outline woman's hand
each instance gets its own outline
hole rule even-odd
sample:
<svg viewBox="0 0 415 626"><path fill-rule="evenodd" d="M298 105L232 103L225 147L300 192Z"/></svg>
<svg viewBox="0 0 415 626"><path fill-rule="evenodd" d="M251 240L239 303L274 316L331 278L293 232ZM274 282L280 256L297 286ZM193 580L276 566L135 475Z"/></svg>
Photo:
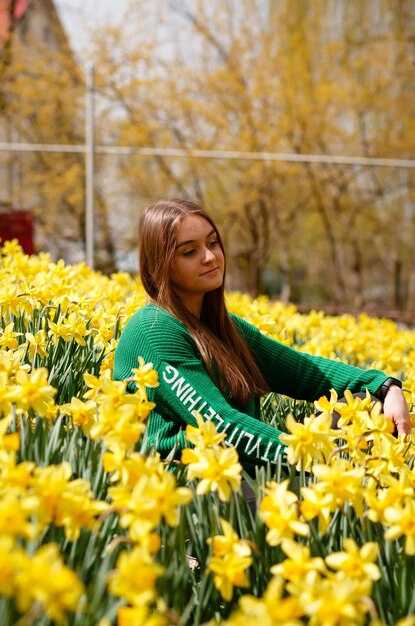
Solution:
<svg viewBox="0 0 415 626"><path fill-rule="evenodd" d="M401 388L396 385L391 385L386 394L383 405L383 411L386 416L392 419L396 427L398 435L403 434L410 434L412 429L408 406L404 395Z"/></svg>

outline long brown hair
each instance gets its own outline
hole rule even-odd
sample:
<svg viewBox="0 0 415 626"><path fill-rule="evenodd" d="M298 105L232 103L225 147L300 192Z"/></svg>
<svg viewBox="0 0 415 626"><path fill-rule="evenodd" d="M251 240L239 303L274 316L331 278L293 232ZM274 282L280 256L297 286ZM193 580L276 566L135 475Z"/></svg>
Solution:
<svg viewBox="0 0 415 626"><path fill-rule="evenodd" d="M142 215L139 224L139 261L141 280L148 295L153 302L184 322L196 343L208 372L211 377L224 393L241 405L247 402L252 392L258 396L268 392L269 388L249 347L235 326L226 309L224 294L224 280L221 287L208 292L204 295L200 320L189 311L174 291L170 278L170 268L175 252L177 232L183 218L190 215L199 215L206 219L215 230L220 245L225 256L222 240L214 221L204 209L192 202L180 199L161 200L148 207ZM216 367L218 375L214 376Z"/></svg>

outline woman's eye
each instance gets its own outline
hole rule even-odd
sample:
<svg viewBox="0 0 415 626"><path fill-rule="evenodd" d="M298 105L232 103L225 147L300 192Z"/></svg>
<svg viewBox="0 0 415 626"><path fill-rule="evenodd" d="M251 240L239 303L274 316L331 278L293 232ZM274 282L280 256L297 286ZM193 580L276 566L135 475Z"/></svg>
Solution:
<svg viewBox="0 0 415 626"><path fill-rule="evenodd" d="M195 249L191 249L189 250L185 250L187 251L183 252L183 256L192 256L196 251Z"/></svg>
<svg viewBox="0 0 415 626"><path fill-rule="evenodd" d="M214 240L210 242L209 241L208 246L209 248L213 248L217 246L220 243L216 240Z"/></svg>

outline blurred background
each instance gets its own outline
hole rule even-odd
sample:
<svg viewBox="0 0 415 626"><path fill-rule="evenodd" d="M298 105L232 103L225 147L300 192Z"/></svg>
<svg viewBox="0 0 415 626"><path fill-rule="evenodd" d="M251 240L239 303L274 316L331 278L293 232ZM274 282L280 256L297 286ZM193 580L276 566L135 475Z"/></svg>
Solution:
<svg viewBox="0 0 415 626"><path fill-rule="evenodd" d="M88 98L93 98L93 266L102 272L137 271L137 218L146 205L161 197L186 197L204 205L213 215L223 233L228 255L228 289L268 295L303 306L343 311L361 311L415 321L415 9L412 0L158 0L107 2L71 0L0 0L0 236L4 239L16 233L28 252L48 251L53 259L74 263L86 260L87 197L86 158ZM88 68L93 68L93 84L87 85Z"/></svg>

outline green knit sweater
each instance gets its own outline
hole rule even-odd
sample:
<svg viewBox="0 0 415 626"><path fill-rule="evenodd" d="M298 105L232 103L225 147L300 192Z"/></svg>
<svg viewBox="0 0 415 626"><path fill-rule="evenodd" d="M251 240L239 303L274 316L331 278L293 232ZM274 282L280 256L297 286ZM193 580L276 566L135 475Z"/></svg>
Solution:
<svg viewBox="0 0 415 626"><path fill-rule="evenodd" d="M220 391L208 374L195 343L185 324L164 310L151 303L144 306L129 320L121 336L115 352L114 375L115 380L123 380L131 376L131 369L138 367L138 357L142 356L145 362L151 362L159 377L159 386L148 390L149 399L157 404L150 416L147 432L149 444L165 456L174 448L179 451L185 446L184 430L188 423L197 425L192 411L197 411L206 419L212 419L219 432L227 432L226 443L237 448L242 465L249 471L255 466L274 462L284 449L279 439L280 431L258 419L260 410L259 401L253 396L246 406L238 406ZM231 313L232 319L250 347L271 390L298 399L313 401L324 395L328 395L332 387L341 396L346 388L356 392L368 389L373 394L387 377L379 370L365 370L340 362L303 353L282 344L262 334L257 328ZM130 382L128 390L132 393L136 388Z"/></svg>

